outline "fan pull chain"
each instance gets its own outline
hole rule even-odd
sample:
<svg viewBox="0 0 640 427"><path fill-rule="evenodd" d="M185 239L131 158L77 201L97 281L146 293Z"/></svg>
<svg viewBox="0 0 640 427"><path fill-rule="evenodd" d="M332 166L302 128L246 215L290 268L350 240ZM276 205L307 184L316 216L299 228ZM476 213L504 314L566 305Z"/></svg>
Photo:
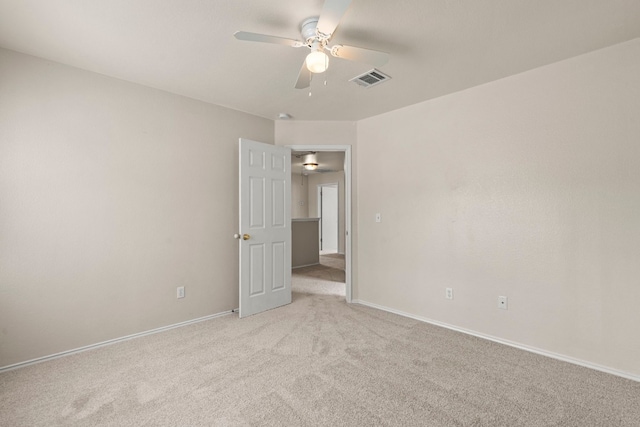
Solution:
<svg viewBox="0 0 640 427"><path fill-rule="evenodd" d="M328 63L328 57L329 56L325 55L325 67L324 78L324 82L323 83L325 87L327 85Z"/></svg>

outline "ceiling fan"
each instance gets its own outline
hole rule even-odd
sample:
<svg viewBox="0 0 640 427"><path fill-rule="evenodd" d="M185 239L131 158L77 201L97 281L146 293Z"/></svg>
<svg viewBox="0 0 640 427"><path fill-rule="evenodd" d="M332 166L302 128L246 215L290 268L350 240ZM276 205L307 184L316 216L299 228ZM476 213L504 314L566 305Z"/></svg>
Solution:
<svg viewBox="0 0 640 427"><path fill-rule="evenodd" d="M306 47L311 50L301 67L295 87L299 89L310 87L312 73L322 73L328 68L329 58L326 52L330 53L333 57L349 60L368 63L377 66L381 66L388 62L388 54L383 52L350 46L340 45L328 46L330 41L341 19L351 4L351 0L325 0L320 16L307 18L301 24L301 35L303 40L297 40L249 32L237 31L234 35L238 40L278 44L297 48Z"/></svg>

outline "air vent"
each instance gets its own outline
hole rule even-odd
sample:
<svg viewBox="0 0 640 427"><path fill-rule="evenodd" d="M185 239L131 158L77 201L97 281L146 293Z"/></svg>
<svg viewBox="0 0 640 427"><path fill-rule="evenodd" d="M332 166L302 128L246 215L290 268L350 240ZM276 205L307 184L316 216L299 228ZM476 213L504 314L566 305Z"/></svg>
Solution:
<svg viewBox="0 0 640 427"><path fill-rule="evenodd" d="M361 86L368 88L379 84L391 79L391 77L382 73L379 70L373 69L368 72L364 74L355 77L349 80Z"/></svg>

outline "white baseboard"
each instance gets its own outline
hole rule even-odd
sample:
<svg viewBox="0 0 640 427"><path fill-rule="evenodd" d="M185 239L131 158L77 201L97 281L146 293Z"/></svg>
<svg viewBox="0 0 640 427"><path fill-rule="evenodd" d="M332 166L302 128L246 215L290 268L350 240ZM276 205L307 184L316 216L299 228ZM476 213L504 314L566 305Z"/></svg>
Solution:
<svg viewBox="0 0 640 427"><path fill-rule="evenodd" d="M98 348L141 337L158 333L177 328L209 320L231 314L239 310L235 309L186 321L146 331L125 336L65 351L25 361L2 367L0 367L0 373L7 371L58 358Z"/></svg>
<svg viewBox="0 0 640 427"><path fill-rule="evenodd" d="M320 265L319 261L318 263L307 264L298 266L292 267L292 270L299 269L297 268L302 268L311 266Z"/></svg>
<svg viewBox="0 0 640 427"><path fill-rule="evenodd" d="M635 381L640 383L640 376L593 363L548 351L482 333L426 318L379 305L360 300L355 299L351 302L358 304L377 309L441 327L456 331L523 350L559 360L588 368L614 375Z"/></svg>

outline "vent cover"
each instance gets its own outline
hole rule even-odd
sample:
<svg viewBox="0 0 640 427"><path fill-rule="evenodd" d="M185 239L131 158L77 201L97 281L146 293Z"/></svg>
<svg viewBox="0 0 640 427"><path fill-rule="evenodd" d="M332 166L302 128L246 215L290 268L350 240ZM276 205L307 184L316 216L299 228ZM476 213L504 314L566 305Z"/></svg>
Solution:
<svg viewBox="0 0 640 427"><path fill-rule="evenodd" d="M376 69L372 69L366 73L355 77L349 80L361 86L368 88L380 84L392 78Z"/></svg>

